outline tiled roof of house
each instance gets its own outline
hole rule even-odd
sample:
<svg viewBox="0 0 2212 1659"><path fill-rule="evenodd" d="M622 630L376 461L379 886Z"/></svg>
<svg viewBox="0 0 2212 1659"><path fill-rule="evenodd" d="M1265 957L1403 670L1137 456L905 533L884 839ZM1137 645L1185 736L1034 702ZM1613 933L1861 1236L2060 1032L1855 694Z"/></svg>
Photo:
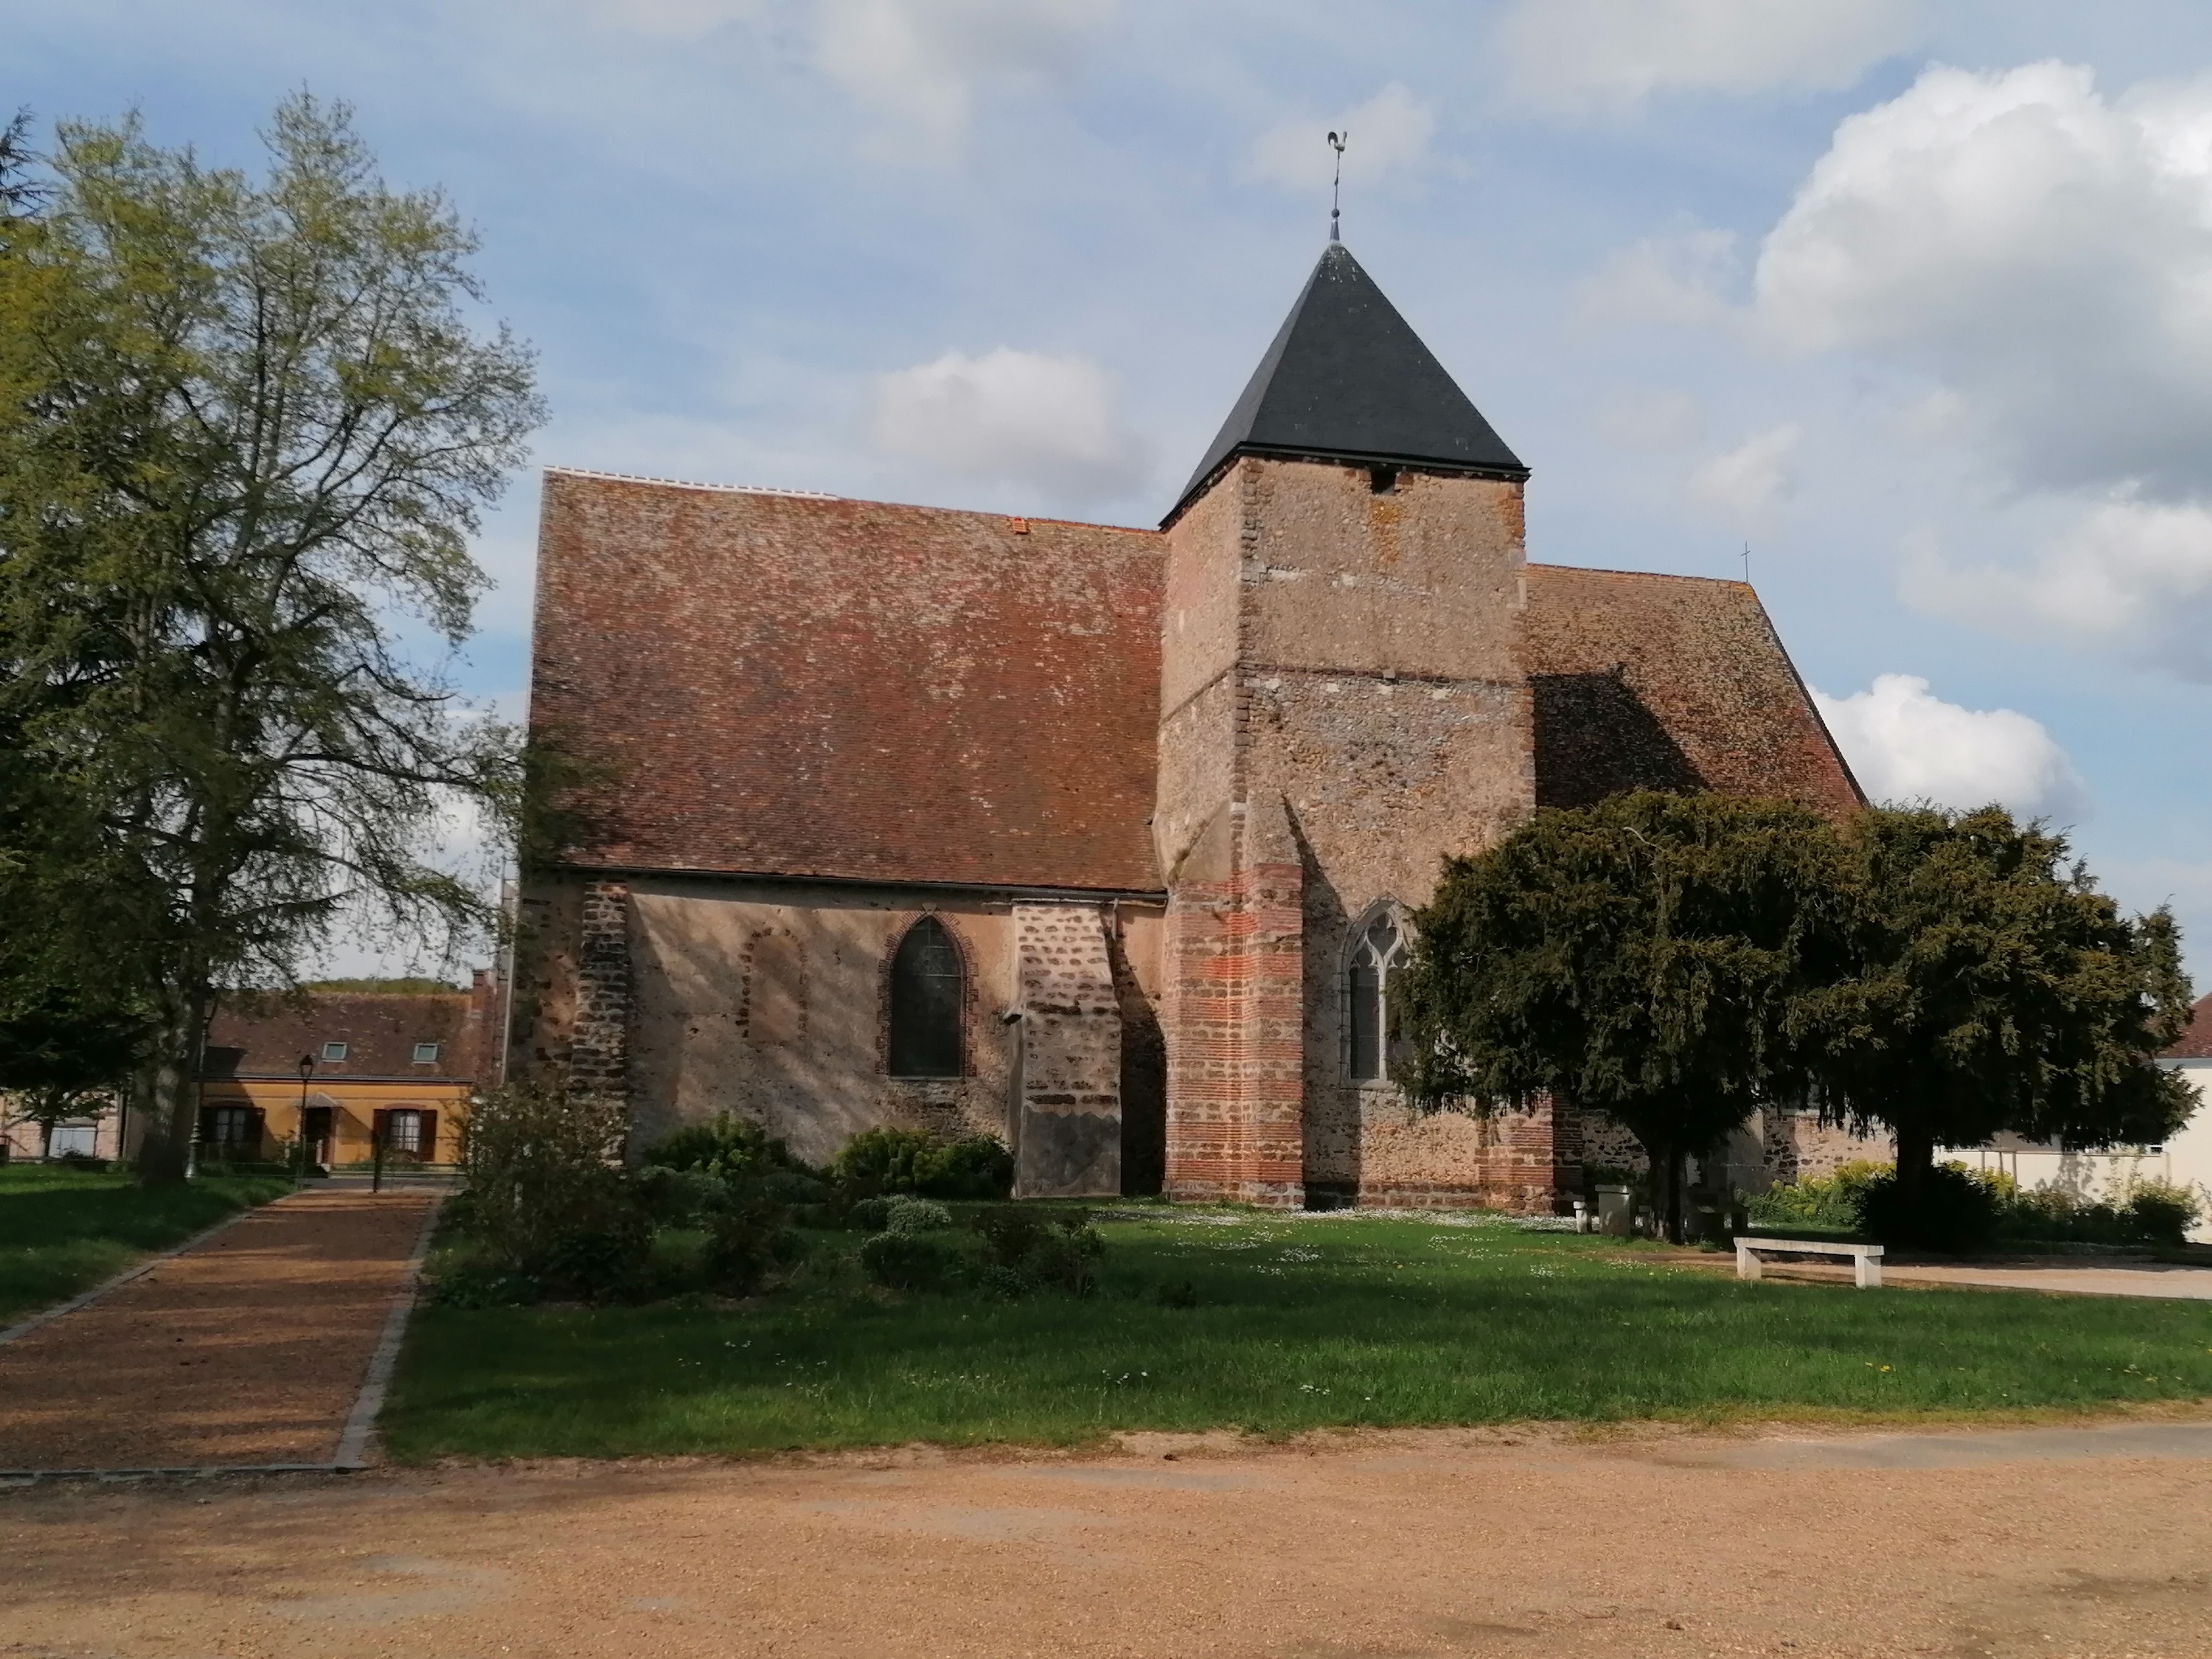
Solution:
<svg viewBox="0 0 2212 1659"><path fill-rule="evenodd" d="M2162 1053L2161 1058L2212 1060L2212 994L2197 1001L2192 1010L2191 1022L2179 1041Z"/></svg>
<svg viewBox="0 0 2212 1659"><path fill-rule="evenodd" d="M489 996L458 991L449 994L308 993L303 1000L270 998L226 1001L211 1024L204 1073L210 1078L297 1078L301 1056L314 1056L313 1081L319 1085L350 1079L392 1079L426 1082L479 1081L480 1058L496 1033L485 1028L497 1018ZM436 1060L418 1064L414 1058L416 1046L437 1044ZM326 1057L326 1046L343 1043L343 1058Z"/></svg>
<svg viewBox="0 0 2212 1659"><path fill-rule="evenodd" d="M763 491L715 489L552 471L544 480L531 714L533 733L566 750L577 785L564 859L588 868L715 872L1120 891L1158 890L1150 836L1159 673L1160 538L1150 532Z"/></svg>
<svg viewBox="0 0 2212 1659"><path fill-rule="evenodd" d="M1863 799L1752 588L1739 581L1530 565L1524 648L1536 723L1536 793L1539 805L1577 807L1631 787L1709 788L1722 793L1788 798L1838 817L1863 805Z"/></svg>
<svg viewBox="0 0 2212 1659"><path fill-rule="evenodd" d="M1334 242L1327 247L1282 325L1178 501L1172 520L1232 454L1254 453L1431 466L1513 478L1527 477L1527 469L1345 246Z"/></svg>

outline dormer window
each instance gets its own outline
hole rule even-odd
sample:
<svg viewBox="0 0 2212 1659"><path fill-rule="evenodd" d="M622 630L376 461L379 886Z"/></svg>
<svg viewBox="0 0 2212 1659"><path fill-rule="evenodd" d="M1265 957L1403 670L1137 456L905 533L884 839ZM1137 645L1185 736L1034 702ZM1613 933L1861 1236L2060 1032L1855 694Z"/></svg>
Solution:
<svg viewBox="0 0 2212 1659"><path fill-rule="evenodd" d="M419 1065L434 1064L440 1057L441 1045L436 1042L419 1042L414 1045L413 1063Z"/></svg>
<svg viewBox="0 0 2212 1659"><path fill-rule="evenodd" d="M349 1044L343 1042L326 1042L322 1045L321 1058L324 1062L342 1062L347 1059L349 1053Z"/></svg>

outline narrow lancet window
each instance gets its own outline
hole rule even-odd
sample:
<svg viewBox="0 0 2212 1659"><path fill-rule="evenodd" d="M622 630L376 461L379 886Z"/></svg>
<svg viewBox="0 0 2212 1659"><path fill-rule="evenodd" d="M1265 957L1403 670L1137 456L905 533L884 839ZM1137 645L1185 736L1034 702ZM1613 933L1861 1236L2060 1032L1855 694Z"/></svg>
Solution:
<svg viewBox="0 0 2212 1659"><path fill-rule="evenodd" d="M1394 917L1386 911L1372 918L1354 944L1346 969L1346 1060L1348 1075L1357 1081L1387 1081L1389 1056L1388 1006L1390 981L1404 964L1404 939Z"/></svg>
<svg viewBox="0 0 2212 1659"><path fill-rule="evenodd" d="M964 970L958 951L945 925L934 916L925 916L904 935L892 963L888 1069L892 1076L921 1078L962 1076L962 1015L964 1000Z"/></svg>

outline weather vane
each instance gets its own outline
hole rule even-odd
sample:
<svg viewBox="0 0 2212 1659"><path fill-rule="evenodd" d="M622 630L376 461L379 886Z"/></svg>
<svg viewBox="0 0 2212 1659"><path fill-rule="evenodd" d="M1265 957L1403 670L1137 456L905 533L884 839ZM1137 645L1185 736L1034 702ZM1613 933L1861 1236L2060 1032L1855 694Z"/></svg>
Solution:
<svg viewBox="0 0 2212 1659"><path fill-rule="evenodd" d="M1340 242L1341 159L1350 134L1347 130L1341 133L1333 131L1328 133L1328 142L1334 153L1334 174L1333 179L1330 238L1331 242Z"/></svg>

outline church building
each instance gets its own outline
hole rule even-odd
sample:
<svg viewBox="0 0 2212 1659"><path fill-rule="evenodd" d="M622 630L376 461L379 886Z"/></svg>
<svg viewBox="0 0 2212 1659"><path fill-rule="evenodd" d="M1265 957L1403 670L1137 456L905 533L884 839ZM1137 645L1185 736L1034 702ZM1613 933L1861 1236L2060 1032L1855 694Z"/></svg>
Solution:
<svg viewBox="0 0 2212 1659"><path fill-rule="evenodd" d="M1740 582L1528 563L1523 541L1524 466L1344 246L1333 241L1160 528L1134 529L553 469L544 477L529 728L562 785L549 852L524 884L514 977L511 1066L625 1103L636 1151L683 1124L726 1112L755 1118L811 1161L878 1123L998 1135L1015 1152L1019 1195L1146 1194L1275 1205L1473 1206L1548 1212L1592 1165L1629 1161L1620 1130L1566 1108L1489 1121L1412 1109L1393 1082L1385 998L1444 856L1481 849L1543 806L1574 807L1636 787L1786 798L1840 817L1863 799L1753 589Z"/></svg>

